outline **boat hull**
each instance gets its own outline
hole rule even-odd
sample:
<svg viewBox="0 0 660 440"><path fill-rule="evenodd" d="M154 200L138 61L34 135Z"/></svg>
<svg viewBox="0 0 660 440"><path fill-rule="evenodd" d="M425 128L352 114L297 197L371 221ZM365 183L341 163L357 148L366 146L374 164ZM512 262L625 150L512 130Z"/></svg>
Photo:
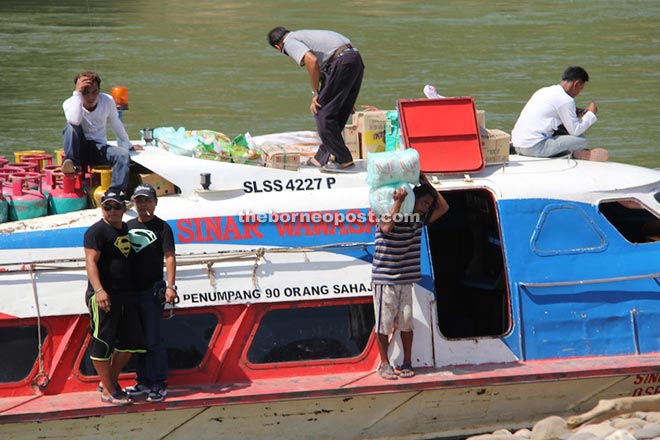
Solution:
<svg viewBox="0 0 660 440"><path fill-rule="evenodd" d="M408 439L460 437L505 427L511 430L531 426L536 420L551 415L567 416L590 409L601 399L632 395L641 376L624 374L605 377L473 386L442 386L442 382L425 381L424 386L441 388L406 387L400 379L398 386L387 390L338 390L322 395L305 397L304 391L295 399L287 398L287 392L260 401L242 402L223 397L222 389L176 389L166 403L156 406L139 403L113 410L111 414L76 417L67 411L52 409L43 415L50 420L41 420L38 414L14 416L12 422L1 426L3 434L13 439L101 438L188 439L302 438L307 439ZM428 378L453 377L451 372L429 372ZM377 382L370 377L359 380L366 386ZM91 393L80 393L80 399L99 398Z"/></svg>

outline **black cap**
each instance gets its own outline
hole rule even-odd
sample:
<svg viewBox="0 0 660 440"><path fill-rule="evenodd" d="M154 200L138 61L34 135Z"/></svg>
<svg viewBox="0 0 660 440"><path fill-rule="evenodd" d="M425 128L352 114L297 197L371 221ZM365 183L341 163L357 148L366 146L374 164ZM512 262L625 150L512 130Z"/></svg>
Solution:
<svg viewBox="0 0 660 440"><path fill-rule="evenodd" d="M102 205L108 201L114 201L123 205L125 204L125 197L123 192L115 189L110 189L106 191L102 197L101 201Z"/></svg>
<svg viewBox="0 0 660 440"><path fill-rule="evenodd" d="M137 186L135 189L131 198L134 199L138 197L146 197L156 199L157 195L155 190L152 185L148 184L149 183L145 183Z"/></svg>

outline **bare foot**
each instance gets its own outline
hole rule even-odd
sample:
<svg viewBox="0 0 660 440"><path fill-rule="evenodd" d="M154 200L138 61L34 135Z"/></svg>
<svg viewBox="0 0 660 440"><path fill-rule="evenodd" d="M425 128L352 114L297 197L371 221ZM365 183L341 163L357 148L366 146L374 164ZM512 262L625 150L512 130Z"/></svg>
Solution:
<svg viewBox="0 0 660 440"><path fill-rule="evenodd" d="M573 155L574 158L580 160L586 160L603 162L608 160L609 155L607 150L602 148L596 148L589 150L579 150L574 152Z"/></svg>

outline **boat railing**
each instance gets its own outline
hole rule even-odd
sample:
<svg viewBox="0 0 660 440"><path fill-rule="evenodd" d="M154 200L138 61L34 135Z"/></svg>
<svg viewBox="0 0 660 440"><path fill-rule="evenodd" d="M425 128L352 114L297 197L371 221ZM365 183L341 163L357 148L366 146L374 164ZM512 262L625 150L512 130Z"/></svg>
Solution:
<svg viewBox="0 0 660 440"><path fill-rule="evenodd" d="M521 287L546 288L584 285L608 283L640 280L645 279L656 279L660 278L660 273L655 273L651 274L647 274L616 277L599 278L587 280L564 281L548 282L518 282L517 284Z"/></svg>

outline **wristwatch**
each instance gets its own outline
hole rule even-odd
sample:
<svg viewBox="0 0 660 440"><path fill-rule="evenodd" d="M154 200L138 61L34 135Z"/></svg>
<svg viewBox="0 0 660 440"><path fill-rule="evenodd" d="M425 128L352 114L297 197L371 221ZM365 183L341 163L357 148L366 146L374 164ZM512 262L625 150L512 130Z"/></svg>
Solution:
<svg viewBox="0 0 660 440"><path fill-rule="evenodd" d="M312 97L318 96L318 91L316 91L312 90Z"/></svg>
<svg viewBox="0 0 660 440"><path fill-rule="evenodd" d="M170 288L174 290L175 292L178 291L178 287L175 285L168 285L167 288Z"/></svg>

